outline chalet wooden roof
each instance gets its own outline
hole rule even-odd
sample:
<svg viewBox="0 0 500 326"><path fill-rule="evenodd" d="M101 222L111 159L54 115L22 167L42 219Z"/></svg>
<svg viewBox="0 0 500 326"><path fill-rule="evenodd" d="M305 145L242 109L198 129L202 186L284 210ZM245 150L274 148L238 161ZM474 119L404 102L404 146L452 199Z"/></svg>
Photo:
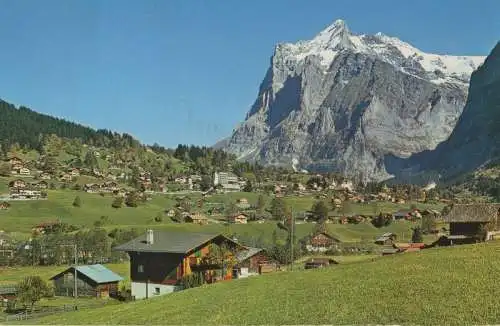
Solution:
<svg viewBox="0 0 500 326"><path fill-rule="evenodd" d="M208 219L205 215L197 213L193 214L188 214L187 217L191 218L193 220L208 220Z"/></svg>
<svg viewBox="0 0 500 326"><path fill-rule="evenodd" d="M236 257L237 261L242 262L249 258L250 258L259 253L265 250L259 248L247 247L247 250L243 250L237 253Z"/></svg>
<svg viewBox="0 0 500 326"><path fill-rule="evenodd" d="M312 238L314 238L320 235L323 235L332 240L339 242L342 242L337 237L333 236L326 232L317 232L312 235Z"/></svg>
<svg viewBox="0 0 500 326"><path fill-rule="evenodd" d="M104 266L100 264L95 264L93 265L84 265L76 267L78 273L80 273L86 276L95 282L99 284L109 283L122 281L123 279L121 276L115 273ZM70 267L50 278L50 281L59 277L63 274L69 271L74 272L74 267Z"/></svg>
<svg viewBox="0 0 500 326"><path fill-rule="evenodd" d="M242 247L241 245L226 237L220 233L198 233L171 231L153 231L153 243L149 245L146 241L146 233L126 243L113 248L115 251L138 252L164 253L183 254L189 253L195 249L216 239L220 238L233 244L238 247Z"/></svg>
<svg viewBox="0 0 500 326"><path fill-rule="evenodd" d="M500 204L474 203L476 204L454 204L451 210L448 215L444 217L444 221L449 223L454 222L488 222L493 221L498 219L498 215L500 208Z"/></svg>

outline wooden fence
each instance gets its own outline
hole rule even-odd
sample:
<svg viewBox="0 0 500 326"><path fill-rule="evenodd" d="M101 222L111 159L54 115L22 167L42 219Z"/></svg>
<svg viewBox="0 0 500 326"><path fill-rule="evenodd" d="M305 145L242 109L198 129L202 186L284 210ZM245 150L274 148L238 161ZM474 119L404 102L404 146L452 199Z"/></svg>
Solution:
<svg viewBox="0 0 500 326"><path fill-rule="evenodd" d="M95 308L100 307L106 305L106 301L102 302L90 304L88 302L87 304L69 305L66 304L61 306L43 306L35 307L34 311L27 310L16 314L8 315L4 318L5 322L14 321L19 321L42 317L54 314L79 310Z"/></svg>

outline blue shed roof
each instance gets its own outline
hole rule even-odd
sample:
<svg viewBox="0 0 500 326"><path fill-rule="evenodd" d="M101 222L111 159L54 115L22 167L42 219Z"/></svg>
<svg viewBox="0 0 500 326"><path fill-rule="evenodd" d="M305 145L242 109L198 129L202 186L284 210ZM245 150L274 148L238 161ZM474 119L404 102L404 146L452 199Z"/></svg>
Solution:
<svg viewBox="0 0 500 326"><path fill-rule="evenodd" d="M77 266L76 268L78 272L83 274L97 283L104 283L117 282L123 280L121 276L115 273L104 266L100 264L96 264L92 265L85 265ZM50 279L54 279L62 273L60 273ZM73 270L73 267L69 268Z"/></svg>

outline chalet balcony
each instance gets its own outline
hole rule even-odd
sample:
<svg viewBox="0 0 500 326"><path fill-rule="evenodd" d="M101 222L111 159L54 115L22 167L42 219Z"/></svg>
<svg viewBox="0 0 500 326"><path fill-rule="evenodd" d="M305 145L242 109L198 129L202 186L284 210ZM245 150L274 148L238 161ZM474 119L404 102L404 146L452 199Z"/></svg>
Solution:
<svg viewBox="0 0 500 326"><path fill-rule="evenodd" d="M222 269L223 267L223 263L219 260L213 259L209 259L205 257L203 258L194 257L190 257L189 259L189 263L191 270L196 271L215 270Z"/></svg>

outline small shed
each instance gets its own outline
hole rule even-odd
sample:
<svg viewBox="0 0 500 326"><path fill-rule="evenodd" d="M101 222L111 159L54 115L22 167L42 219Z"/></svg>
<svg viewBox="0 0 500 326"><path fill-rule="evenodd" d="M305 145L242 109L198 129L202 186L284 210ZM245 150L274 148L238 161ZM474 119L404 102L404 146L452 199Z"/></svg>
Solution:
<svg viewBox="0 0 500 326"><path fill-rule="evenodd" d="M327 258L311 258L305 262L305 269L313 269L327 267L337 264L339 263L333 259Z"/></svg>
<svg viewBox="0 0 500 326"><path fill-rule="evenodd" d="M383 256L388 255L396 254L401 252L401 250L396 248L386 248L382 250L382 254Z"/></svg>
<svg viewBox="0 0 500 326"><path fill-rule="evenodd" d="M383 234L375 240L375 244L384 245L389 245L393 243L396 239L396 235L393 233L388 232Z"/></svg>
<svg viewBox="0 0 500 326"><path fill-rule="evenodd" d="M274 260L270 258L265 249L248 247L244 250L237 253L236 257L235 257L238 262L235 267L240 275L240 277L246 274L260 274L269 272L277 270L277 264Z"/></svg>
<svg viewBox="0 0 500 326"><path fill-rule="evenodd" d="M118 283L124 279L122 277L100 264L93 265L84 265L76 267L77 281L77 296L94 297L116 297L118 293ZM69 268L50 278L54 284L54 292L56 296L73 296L75 282L74 278L75 272L74 266Z"/></svg>

